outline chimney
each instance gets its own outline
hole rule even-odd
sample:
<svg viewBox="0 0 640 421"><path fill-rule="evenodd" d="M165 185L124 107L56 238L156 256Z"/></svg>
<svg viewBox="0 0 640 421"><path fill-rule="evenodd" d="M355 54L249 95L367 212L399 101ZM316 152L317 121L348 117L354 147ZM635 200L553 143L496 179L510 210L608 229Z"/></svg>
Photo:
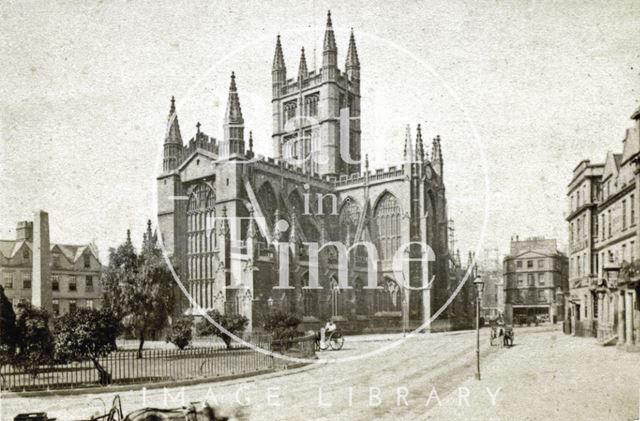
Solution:
<svg viewBox="0 0 640 421"><path fill-rule="evenodd" d="M21 241L23 240L28 241L32 241L33 237L33 223L30 221L21 221L17 223L16 232L16 241Z"/></svg>
<svg viewBox="0 0 640 421"><path fill-rule="evenodd" d="M52 312L52 293L50 275L50 248L49 229L48 214L43 211L37 211L34 216L33 230L32 289L32 304L37 307Z"/></svg>

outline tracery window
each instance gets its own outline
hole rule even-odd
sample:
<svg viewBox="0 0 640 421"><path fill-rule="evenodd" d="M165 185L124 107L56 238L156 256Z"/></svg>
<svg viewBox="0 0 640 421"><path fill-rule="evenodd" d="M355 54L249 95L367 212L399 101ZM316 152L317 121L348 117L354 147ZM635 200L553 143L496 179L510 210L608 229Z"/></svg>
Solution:
<svg viewBox="0 0 640 421"><path fill-rule="evenodd" d="M377 245L379 257L383 260L391 260L400 246L401 230L400 231L401 215L401 209L397 202L396 197L390 193L386 193L378 203L375 210L374 217L374 227L377 237Z"/></svg>
<svg viewBox="0 0 640 421"><path fill-rule="evenodd" d="M187 207L187 246L189 277L190 280L199 279L207 279L212 277L211 269L213 256L212 253L216 245L215 226L214 228L215 216L215 193L211 187L205 183L201 183L196 186L189 195L189 199Z"/></svg>
<svg viewBox="0 0 640 421"><path fill-rule="evenodd" d="M356 234L361 212L360 208L356 202L352 199L348 198L342 208L339 219L339 224L341 232L341 241L352 243Z"/></svg>

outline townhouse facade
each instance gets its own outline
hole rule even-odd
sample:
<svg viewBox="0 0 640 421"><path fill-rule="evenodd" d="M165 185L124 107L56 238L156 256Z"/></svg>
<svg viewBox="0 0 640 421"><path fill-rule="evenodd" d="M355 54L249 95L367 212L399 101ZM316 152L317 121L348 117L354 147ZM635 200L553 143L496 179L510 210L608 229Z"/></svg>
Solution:
<svg viewBox="0 0 640 421"><path fill-rule="evenodd" d="M568 187L569 214L567 218L569 233L570 255L570 293L567 299L565 332L577 336L596 337L601 345L616 344L627 349L637 349L640 336L640 314L637 297L640 278L638 242L640 238L637 213L640 205L639 161L640 147L640 108L631 117L635 122L635 127L629 128L623 140L622 153L607 152L604 163L593 164L588 160L583 161L574 169L573 178Z"/></svg>
<svg viewBox="0 0 640 421"><path fill-rule="evenodd" d="M48 213L40 211L34 215L34 221L21 221L17 223L15 240L0 240L0 280L5 294L15 307L21 301L30 301L33 305L46 309L54 316L65 314L79 307L100 308L102 297L100 278L102 268L96 247L92 244L73 245L49 242L49 232Z"/></svg>
<svg viewBox="0 0 640 421"><path fill-rule="evenodd" d="M568 292L568 265L566 255L558 250L556 239L546 239L542 237L533 237L521 240L516 235L511 241L510 253L505 257L503 262L505 297L505 320L509 323L555 322L563 319L564 313L564 294Z"/></svg>

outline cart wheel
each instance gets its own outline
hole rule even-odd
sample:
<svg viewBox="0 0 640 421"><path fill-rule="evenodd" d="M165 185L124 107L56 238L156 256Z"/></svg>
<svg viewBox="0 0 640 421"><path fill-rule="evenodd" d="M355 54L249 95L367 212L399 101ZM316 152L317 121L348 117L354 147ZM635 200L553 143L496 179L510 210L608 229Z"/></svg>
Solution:
<svg viewBox="0 0 640 421"><path fill-rule="evenodd" d="M329 340L329 344L333 351L334 350L341 350L344 344L344 337L341 335L332 335L330 339Z"/></svg>

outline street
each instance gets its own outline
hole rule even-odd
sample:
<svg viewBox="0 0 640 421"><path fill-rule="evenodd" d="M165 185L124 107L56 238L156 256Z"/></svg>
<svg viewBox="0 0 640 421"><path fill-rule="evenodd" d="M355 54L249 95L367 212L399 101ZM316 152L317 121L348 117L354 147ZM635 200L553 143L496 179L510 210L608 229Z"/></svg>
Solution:
<svg viewBox="0 0 640 421"><path fill-rule="evenodd" d="M517 419L540 420L631 420L638 417L640 373L637 354L621 352L614 347L600 348L593 340L569 337L554 328L516 328L515 346L509 350L488 346L488 328L481 331L481 353L482 381L474 380L475 332L470 331L418 336L379 355L342 363L318 364L264 376L166 389L138 390L120 393L125 414L142 406L169 407L206 399L223 406L242 404L249 419L296 420L302 419L335 420L405 419L454 420L510 420ZM11 420L18 412L45 411L60 421L86 418L104 411L104 405L108 406L114 393L91 395L28 397L6 394L2 400L2 420ZM361 354L390 344L401 335L348 337L342 352L325 351L319 354L323 362Z"/></svg>

